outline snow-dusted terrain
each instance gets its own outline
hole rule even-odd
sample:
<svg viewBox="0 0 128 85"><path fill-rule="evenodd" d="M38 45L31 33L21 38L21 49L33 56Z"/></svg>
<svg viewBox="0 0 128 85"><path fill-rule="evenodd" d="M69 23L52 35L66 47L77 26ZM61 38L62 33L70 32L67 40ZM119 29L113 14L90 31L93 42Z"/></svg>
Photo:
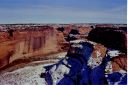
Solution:
<svg viewBox="0 0 128 85"><path fill-rule="evenodd" d="M39 65L37 66L29 66L19 69L16 70L11 72L7 72L3 74L0 75L0 85L45 85L45 80L42 78L40 78L40 74L46 70L43 68L43 65Z"/></svg>
<svg viewBox="0 0 128 85"><path fill-rule="evenodd" d="M46 62L44 61L48 62L45 60L43 61L37 61L30 63L28 64L30 65L26 65L23 67L12 71L6 70L1 72L0 75L0 85L46 85L46 83L43 77L42 79L40 76L42 72L45 72L45 69L43 67L54 63L42 64L40 63L42 62ZM60 58L64 57L66 53L60 53L62 54L58 54L58 58ZM57 61L56 59L55 61ZM38 65L35 65L36 64Z"/></svg>

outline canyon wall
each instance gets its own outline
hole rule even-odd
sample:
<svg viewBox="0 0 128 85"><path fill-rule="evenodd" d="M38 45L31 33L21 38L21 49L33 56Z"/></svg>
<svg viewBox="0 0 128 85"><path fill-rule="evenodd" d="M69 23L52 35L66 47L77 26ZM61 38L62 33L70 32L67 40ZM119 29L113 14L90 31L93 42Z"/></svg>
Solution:
<svg viewBox="0 0 128 85"><path fill-rule="evenodd" d="M30 31L20 32L20 38L22 35L21 41L20 39L18 43L16 43L15 48L15 54L11 56L10 61L11 62L17 59L18 58L23 58L35 56L40 56L44 54L46 54L53 53L58 51L57 47L56 32L54 28L47 28L49 29L45 29L40 31Z"/></svg>
<svg viewBox="0 0 128 85"><path fill-rule="evenodd" d="M1 46L5 45L7 47L4 47L6 49L10 46L11 51L8 52L8 51L5 52L1 51L0 54L2 54L0 57L0 61L4 63L1 63L0 68L13 62L19 60L23 60L22 62L24 63L26 58L28 60L35 58L34 59L39 57L43 57L43 56L55 53L67 51L69 48L69 42L66 41L66 37L68 36L70 31L75 28L69 26L64 28L64 31L62 32L57 30L57 29L50 26L33 26L35 27L30 26L22 30L21 29L15 30L14 29L13 36L9 36L9 33L7 32L0 32L0 44ZM86 33L90 32L91 28L89 27L81 27L83 28L78 28L79 31L81 36L84 38ZM12 53L10 56L9 52L13 52ZM3 54L4 53L6 54L6 56ZM3 49L3 48L2 46L1 49ZM3 60L5 61L2 61Z"/></svg>
<svg viewBox="0 0 128 85"><path fill-rule="evenodd" d="M51 27L47 28L43 28L40 30L41 29L34 31L36 30L20 31L16 31L13 33L13 37L9 38L11 39L5 38L4 39L2 43L0 43L0 44L2 47L5 43L6 47L4 47L6 50L8 47L8 44L6 43L12 42L16 42L14 43L9 45L10 47L11 45L11 49L13 52L14 53L10 56L8 51L2 52L0 52L1 56L0 57L0 61L2 61L4 58L4 62L2 63L1 63L0 68L18 59L23 59L31 57L41 56L49 54L58 52L57 41L57 32L54 28ZM6 35L8 34L6 33L5 33ZM1 48L3 49L3 47Z"/></svg>

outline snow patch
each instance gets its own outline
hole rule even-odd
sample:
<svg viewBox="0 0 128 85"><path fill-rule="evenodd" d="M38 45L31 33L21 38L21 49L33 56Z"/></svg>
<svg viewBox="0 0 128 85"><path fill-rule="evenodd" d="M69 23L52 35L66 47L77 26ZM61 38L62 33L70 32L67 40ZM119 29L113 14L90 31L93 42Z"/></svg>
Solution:
<svg viewBox="0 0 128 85"><path fill-rule="evenodd" d="M120 51L116 50L110 50L106 53L110 56L111 56L111 58L118 56L123 53L120 53Z"/></svg>
<svg viewBox="0 0 128 85"><path fill-rule="evenodd" d="M41 78L40 79L40 74L43 72L45 72L45 69L42 67L45 65L38 65L36 66L29 66L15 70L11 72L7 72L3 74L0 74L0 85L46 85L46 83L45 79Z"/></svg>

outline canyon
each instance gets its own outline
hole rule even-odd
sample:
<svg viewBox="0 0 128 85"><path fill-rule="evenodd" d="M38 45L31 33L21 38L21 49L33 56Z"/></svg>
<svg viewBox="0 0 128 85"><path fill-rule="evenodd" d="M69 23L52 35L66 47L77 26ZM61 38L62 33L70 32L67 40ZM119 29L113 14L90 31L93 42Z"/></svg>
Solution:
<svg viewBox="0 0 128 85"><path fill-rule="evenodd" d="M9 28L13 30L12 32L12 36L10 36L9 31L4 32L0 32L0 65L0 69L6 68L10 66L11 65L15 65L21 63L30 62L36 60L41 56L43 57L43 56L66 51L69 49L69 42L68 42L64 39L66 38L73 27L70 25L65 27L63 32L57 30L59 27L45 26L27 26L23 28L23 26L21 26L21 29L15 27L13 26ZM82 27L76 30L80 30L81 36L83 36L85 32L86 33L90 33L88 32L92 29L89 27ZM17 29L14 29L15 28Z"/></svg>

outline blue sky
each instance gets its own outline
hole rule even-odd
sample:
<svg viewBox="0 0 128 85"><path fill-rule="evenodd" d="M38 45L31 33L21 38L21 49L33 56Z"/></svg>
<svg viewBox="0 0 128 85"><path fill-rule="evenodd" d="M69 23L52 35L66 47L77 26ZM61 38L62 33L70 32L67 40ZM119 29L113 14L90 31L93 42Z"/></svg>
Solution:
<svg viewBox="0 0 128 85"><path fill-rule="evenodd" d="M0 23L126 23L127 21L127 0L0 0Z"/></svg>

